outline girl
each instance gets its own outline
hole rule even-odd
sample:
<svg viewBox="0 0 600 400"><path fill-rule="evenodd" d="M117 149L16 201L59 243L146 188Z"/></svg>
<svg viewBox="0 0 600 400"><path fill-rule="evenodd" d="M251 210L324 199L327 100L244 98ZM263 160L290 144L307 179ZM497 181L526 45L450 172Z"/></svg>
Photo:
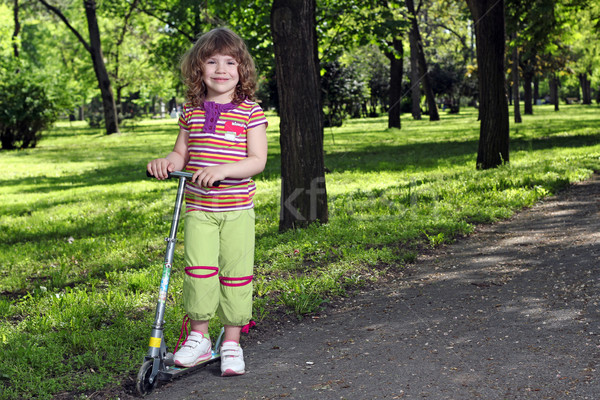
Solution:
<svg viewBox="0 0 600 400"><path fill-rule="evenodd" d="M184 307L190 319L191 332L181 348L173 356L178 366L189 367L211 358L212 345L208 333L209 319L216 313L225 327L225 336L221 351L221 369L223 377L245 374L245 365L239 341L242 328L250 322L252 311L252 287L254 252L254 219L253 200L255 185L250 177L263 171L267 157L266 119L263 110L253 100L256 87L256 75L254 63L243 40L229 29L217 28L201 36L194 45L182 58L181 69L187 89L188 103L184 105L179 121L180 130L173 151L164 158L155 159L148 163L147 170L158 179L166 179L169 172L183 169L194 174L186 188L186 210L184 223L185 273L183 287Z"/></svg>

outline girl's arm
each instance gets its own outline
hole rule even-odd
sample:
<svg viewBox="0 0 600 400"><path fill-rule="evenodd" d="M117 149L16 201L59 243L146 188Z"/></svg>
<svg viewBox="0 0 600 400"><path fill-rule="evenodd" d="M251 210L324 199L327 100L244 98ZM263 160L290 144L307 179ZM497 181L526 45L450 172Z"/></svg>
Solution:
<svg viewBox="0 0 600 400"><path fill-rule="evenodd" d="M147 166L147 171L159 180L167 179L170 172L182 170L187 164L189 160L188 146L189 132L181 128L179 132L173 151L164 158L161 158L150 161Z"/></svg>
<svg viewBox="0 0 600 400"><path fill-rule="evenodd" d="M223 164L204 168L195 172L191 180L202 186L207 187L212 186L214 182L229 178L238 179L249 178L263 171L265 167L267 159L268 148L266 132L266 123L247 130L247 143L248 157L242 160L229 164Z"/></svg>

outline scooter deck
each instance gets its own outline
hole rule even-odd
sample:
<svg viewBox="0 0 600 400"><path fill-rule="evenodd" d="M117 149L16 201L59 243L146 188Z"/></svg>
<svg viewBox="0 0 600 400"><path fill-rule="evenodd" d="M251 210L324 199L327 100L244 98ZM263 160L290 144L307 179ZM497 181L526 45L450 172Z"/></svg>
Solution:
<svg viewBox="0 0 600 400"><path fill-rule="evenodd" d="M180 367L173 364L171 365L166 365L164 369L160 371L158 375L158 379L162 381L170 381L177 377L193 372L207 365L220 360L220 353L213 351L210 359L203 361L196 365L191 367Z"/></svg>

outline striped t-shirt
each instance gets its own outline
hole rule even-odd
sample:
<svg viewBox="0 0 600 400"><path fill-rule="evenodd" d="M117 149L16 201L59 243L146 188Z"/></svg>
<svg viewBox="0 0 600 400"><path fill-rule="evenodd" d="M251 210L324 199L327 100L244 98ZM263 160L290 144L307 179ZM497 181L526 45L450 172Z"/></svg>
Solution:
<svg viewBox="0 0 600 400"><path fill-rule="evenodd" d="M189 161L186 167L186 171L193 173L199 169L210 166L235 162L247 158L247 133L249 129L267 123L263 110L258 104L251 101L247 100L238 105L230 103L222 104L211 102L206 102L200 107L193 107L190 102L185 105L179 119L179 124L181 128L189 132L188 150L189 154ZM256 188L254 181L250 177L243 179L226 179L222 181L219 187L203 187L188 181L186 189L186 212L198 210L216 212L251 209L254 205L253 198Z"/></svg>

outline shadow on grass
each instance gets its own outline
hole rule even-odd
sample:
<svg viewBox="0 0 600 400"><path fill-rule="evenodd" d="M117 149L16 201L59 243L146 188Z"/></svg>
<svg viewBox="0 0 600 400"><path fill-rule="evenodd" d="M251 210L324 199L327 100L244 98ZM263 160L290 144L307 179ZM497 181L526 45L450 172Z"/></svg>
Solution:
<svg viewBox="0 0 600 400"><path fill-rule="evenodd" d="M30 230L20 225L5 226L1 235L3 245L12 245L22 243L35 243L65 240L70 237L75 239L107 237L118 233L124 235L140 227L128 222L135 221L142 221L144 215L148 212L143 208L121 208L113 210L109 209L98 209L96 215L82 215L81 218L72 219L68 218L62 223L45 224L42 230ZM32 211L39 212L56 205L67 205L73 203L74 208L81 199L73 199L73 201L60 201L55 204L41 207L34 207ZM120 194L120 200L127 202L141 201L138 193L130 193L128 194ZM145 195L144 200L149 203L163 199L162 193L158 192ZM166 210L164 220L168 221L167 215L170 210Z"/></svg>
<svg viewBox="0 0 600 400"><path fill-rule="evenodd" d="M430 169L451 163L460 165L472 160L474 161L477 154L478 140L467 140L465 141L453 141L438 143L428 143L393 145L371 145L359 151L330 152L326 156L326 165L330 170L338 172L348 171L375 172L412 170L414 165L419 165L419 169ZM600 129L598 133L587 135L559 136L547 136L536 138L516 138L511 140L510 145L511 151L528 150L534 151L556 148L579 148L597 145L600 141Z"/></svg>
<svg viewBox="0 0 600 400"><path fill-rule="evenodd" d="M476 157L478 140L468 140L437 143L423 143L395 145L372 145L358 151L329 152L325 157L327 167L331 170L337 172L349 171L374 172L412 170L414 165L418 164L420 168L431 169L450 163L465 164ZM18 190L23 193L46 193L62 190L136 182L149 179L145 174L146 158L133 162L131 155L136 148L132 147L128 157L121 162L105 167L86 171L80 174L74 174L55 177L40 176L24 179L18 178L0 180L0 187L29 186ZM579 148L600 144L600 132L588 135L558 136L547 136L536 138L516 138L511 140L511 151L529 150L533 151L555 148ZM270 180L279 177L279 154L270 155L265 171L256 178ZM137 149L140 157L147 155L145 151ZM72 156L74 162L78 156Z"/></svg>

